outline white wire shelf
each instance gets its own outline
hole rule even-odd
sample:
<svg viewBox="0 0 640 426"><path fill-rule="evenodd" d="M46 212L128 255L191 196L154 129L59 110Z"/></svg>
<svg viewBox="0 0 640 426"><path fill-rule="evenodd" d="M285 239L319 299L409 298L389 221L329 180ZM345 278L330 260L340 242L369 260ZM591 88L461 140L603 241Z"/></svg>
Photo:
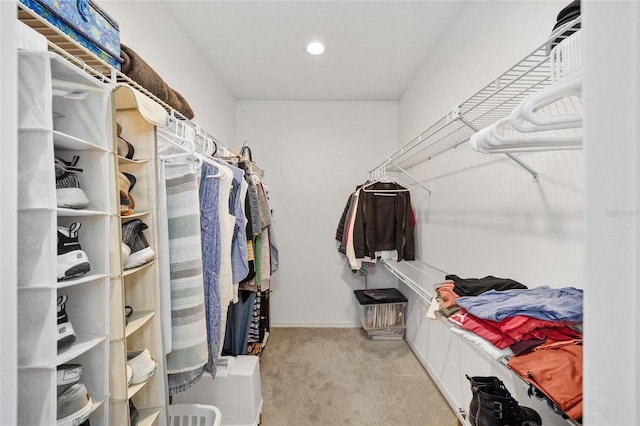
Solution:
<svg viewBox="0 0 640 426"><path fill-rule="evenodd" d="M444 282L445 278L446 272L432 265L419 260L413 261L403 261L399 262L382 260L382 264L394 275L402 281L422 299L430 303L435 293L435 286Z"/></svg>
<svg viewBox="0 0 640 426"><path fill-rule="evenodd" d="M498 120L510 115L511 111L527 96L549 86L552 82L552 71L549 53L551 43L556 43L577 31L576 25L581 22L579 17L557 29L548 40L519 62L437 121L413 139L394 152L370 171L371 174L380 169L393 170L394 166L398 168L408 169L429 160L466 142L478 130L489 126ZM534 175L534 171L521 164Z"/></svg>
<svg viewBox="0 0 640 426"><path fill-rule="evenodd" d="M49 50L56 53L69 62L94 77L107 84L114 86L118 84L126 84L134 88L160 105L169 113L192 127L203 131L201 127L196 124L132 79L103 60L31 10L26 6L18 2L18 19L31 28L46 37ZM239 157L245 161L250 161L253 171L263 177L265 173L256 163L225 144L206 132L219 148L222 148L231 155Z"/></svg>

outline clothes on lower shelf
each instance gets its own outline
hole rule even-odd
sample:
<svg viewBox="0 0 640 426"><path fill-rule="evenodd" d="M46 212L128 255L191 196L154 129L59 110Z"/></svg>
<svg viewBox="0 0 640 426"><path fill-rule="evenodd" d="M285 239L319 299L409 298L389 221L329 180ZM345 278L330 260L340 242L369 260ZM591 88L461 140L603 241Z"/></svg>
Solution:
<svg viewBox="0 0 640 426"><path fill-rule="evenodd" d="M548 286L541 286L533 289L523 290L509 290L501 291L491 290L475 297L462 297L457 300L457 304L463 307L476 316L495 321L499 321L514 315L525 315L545 320L557 321L582 322L582 308L583 290L571 287L552 289Z"/></svg>
<svg viewBox="0 0 640 426"><path fill-rule="evenodd" d="M446 275L445 279L453 282L453 288L458 295L463 296L476 296L490 290L496 290L498 291L510 289L526 289L526 286L512 279L499 278L492 276L487 276L483 278L461 278L456 275Z"/></svg>
<svg viewBox="0 0 640 426"><path fill-rule="evenodd" d="M549 342L535 348L529 353L512 357L508 363L508 367L537 388L571 419L576 421L582 419L582 396L583 360L582 339L560 342Z"/></svg>
<svg viewBox="0 0 640 426"><path fill-rule="evenodd" d="M542 286L531 289L513 280L489 276L481 279L471 278L462 279L455 275L446 275L448 281L436 286L436 294L431 303L438 304L438 311L454 326L451 330L471 341L496 360L508 360L508 366L540 392L559 413L576 421L582 417L582 335L581 331L582 313L582 290L571 287L552 289L547 286ZM477 295L461 296L460 293Z"/></svg>

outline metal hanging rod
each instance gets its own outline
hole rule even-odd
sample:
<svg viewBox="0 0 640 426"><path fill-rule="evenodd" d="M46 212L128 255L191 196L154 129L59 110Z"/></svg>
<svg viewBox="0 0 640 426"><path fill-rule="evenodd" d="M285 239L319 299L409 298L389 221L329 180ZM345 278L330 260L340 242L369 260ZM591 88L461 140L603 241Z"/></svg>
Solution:
<svg viewBox="0 0 640 426"><path fill-rule="evenodd" d="M538 173L532 168L524 162L514 155L510 153L506 153L505 155L512 160L521 167L523 168L532 175L533 181L534 183L538 183L539 181ZM477 128L463 117L459 117L459 120L477 133L480 129Z"/></svg>

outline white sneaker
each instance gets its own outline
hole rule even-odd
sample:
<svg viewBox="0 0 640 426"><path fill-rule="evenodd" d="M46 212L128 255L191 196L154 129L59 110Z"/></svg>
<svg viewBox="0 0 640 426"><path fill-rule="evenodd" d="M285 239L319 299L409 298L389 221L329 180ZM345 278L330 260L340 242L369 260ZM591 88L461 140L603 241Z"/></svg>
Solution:
<svg viewBox="0 0 640 426"><path fill-rule="evenodd" d="M90 270L90 264L87 255L82 249L78 241L78 231L81 227L81 223L75 222L68 228L61 226L57 226L57 276L58 280L66 279L78 276L84 274Z"/></svg>
<svg viewBox="0 0 640 426"><path fill-rule="evenodd" d="M127 363L132 371L132 375L131 384L133 385L145 382L154 374L157 364L152 358L147 348L143 350L127 352Z"/></svg>

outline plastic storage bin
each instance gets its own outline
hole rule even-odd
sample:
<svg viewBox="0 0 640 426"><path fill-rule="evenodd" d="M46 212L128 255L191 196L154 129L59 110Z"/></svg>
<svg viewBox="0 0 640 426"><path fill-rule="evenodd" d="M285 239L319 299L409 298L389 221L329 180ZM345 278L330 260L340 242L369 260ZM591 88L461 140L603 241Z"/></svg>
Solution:
<svg viewBox="0 0 640 426"><path fill-rule="evenodd" d="M402 340L404 337L405 321L404 320L407 301L406 297L398 290L394 288L386 288L388 289L355 290L354 293L359 304L359 316L362 326L367 333L368 337L374 340Z"/></svg>
<svg viewBox="0 0 640 426"><path fill-rule="evenodd" d="M255 356L239 356L235 357L220 357L215 380L206 372L199 381L186 391L173 396L173 403L184 403L214 405L219 409L222 416L221 426L254 426L259 424L262 401L259 365L259 358Z"/></svg>
<svg viewBox="0 0 640 426"><path fill-rule="evenodd" d="M221 426L221 414L219 409L215 406L198 404L177 404L169 406L169 426Z"/></svg>

